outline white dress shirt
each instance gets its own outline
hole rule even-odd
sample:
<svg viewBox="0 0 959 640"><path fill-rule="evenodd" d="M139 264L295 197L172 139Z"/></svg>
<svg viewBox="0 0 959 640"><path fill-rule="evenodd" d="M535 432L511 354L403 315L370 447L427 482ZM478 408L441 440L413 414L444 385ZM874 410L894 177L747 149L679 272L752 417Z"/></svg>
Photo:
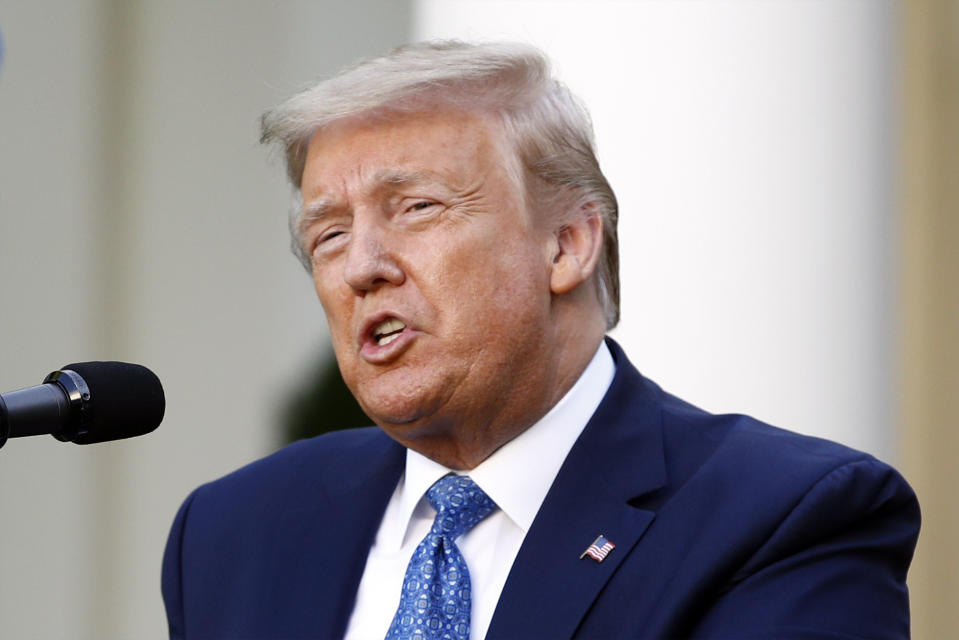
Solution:
<svg viewBox="0 0 959 640"><path fill-rule="evenodd" d="M605 395L615 372L615 366L607 346L603 342L580 378L562 399L538 422L505 445L467 474L500 507L456 541L469 567L472 591L471 640L479 640L485 637L499 597L518 551L553 481L574 443ZM345 638L349 640L379 640L385 637L397 608L407 567L415 549L430 530L436 513L424 495L430 486L451 470L411 450L407 450L406 467L386 509L373 545L370 550Z"/></svg>

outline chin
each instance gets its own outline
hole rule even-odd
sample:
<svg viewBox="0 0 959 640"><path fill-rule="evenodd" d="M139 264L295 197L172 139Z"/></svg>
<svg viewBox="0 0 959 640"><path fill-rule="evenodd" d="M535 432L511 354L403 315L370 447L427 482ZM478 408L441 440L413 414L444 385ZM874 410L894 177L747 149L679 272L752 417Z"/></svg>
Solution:
<svg viewBox="0 0 959 640"><path fill-rule="evenodd" d="M429 372L425 375L414 367L399 367L389 371L378 372L373 375L359 375L349 387L368 416L381 426L390 425L407 425L426 420L440 409L449 399L450 391L454 386L448 376L438 375L434 372Z"/></svg>
<svg viewBox="0 0 959 640"><path fill-rule="evenodd" d="M369 417L373 419L376 424L388 430L395 429L400 430L415 429L416 425L424 422L433 412L434 403L417 398L413 398L395 392L391 394L358 394L359 403Z"/></svg>
<svg viewBox="0 0 959 640"><path fill-rule="evenodd" d="M436 404L431 402L426 403L408 404L391 402L383 406L375 403L371 406L364 406L364 409L377 425L391 437L405 446L412 446L412 442L430 440L449 432L451 420L444 420Z"/></svg>

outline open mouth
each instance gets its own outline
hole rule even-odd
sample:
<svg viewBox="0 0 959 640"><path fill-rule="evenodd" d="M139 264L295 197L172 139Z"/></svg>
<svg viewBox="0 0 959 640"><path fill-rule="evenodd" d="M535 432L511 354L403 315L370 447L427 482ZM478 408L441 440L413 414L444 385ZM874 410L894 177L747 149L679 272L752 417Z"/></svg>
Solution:
<svg viewBox="0 0 959 640"><path fill-rule="evenodd" d="M372 337L378 346L384 346L390 343L399 337L401 333L405 330L406 326L403 322L395 318L389 318L375 326L372 331Z"/></svg>

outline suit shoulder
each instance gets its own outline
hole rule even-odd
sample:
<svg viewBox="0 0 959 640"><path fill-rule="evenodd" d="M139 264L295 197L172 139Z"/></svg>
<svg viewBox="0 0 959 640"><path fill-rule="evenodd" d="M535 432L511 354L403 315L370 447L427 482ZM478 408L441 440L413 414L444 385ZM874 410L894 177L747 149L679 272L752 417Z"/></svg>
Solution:
<svg viewBox="0 0 959 640"><path fill-rule="evenodd" d="M248 464L222 477L200 486L192 496L193 502L216 503L223 509L233 505L247 510L261 502L265 508L276 501L276 496L284 496L283 502L288 504L300 497L306 500L325 491L331 479L349 477L351 470L368 466L372 461L380 459L398 445L376 427L338 431L292 443L269 455Z"/></svg>
<svg viewBox="0 0 959 640"><path fill-rule="evenodd" d="M278 473L287 473L296 468L337 462L345 457L363 457L371 449L387 446L390 441L381 430L375 427L337 431L291 443L216 480L212 483L242 482L250 476L272 475Z"/></svg>
<svg viewBox="0 0 959 640"><path fill-rule="evenodd" d="M728 469L731 473L744 474L773 475L793 480L803 477L818 479L836 468L850 463L861 462L881 468L889 468L871 455L836 442L779 428L743 414L711 414L663 392L662 410L664 442L667 456L673 459L692 458L694 466L707 465L713 470Z"/></svg>
<svg viewBox="0 0 959 640"><path fill-rule="evenodd" d="M765 474L785 471L816 476L847 462L872 458L866 454L834 442L781 429L742 414L713 414L667 392L653 381L639 373L616 344L608 341L617 365L616 375L597 413L601 414L602 422L623 425L625 430L646 434L647 445L658 446L660 437L665 460L670 468L668 484L675 488L704 470L734 474Z"/></svg>
<svg viewBox="0 0 959 640"><path fill-rule="evenodd" d="M829 440L788 431L740 414L713 415L661 391L663 450L668 469L668 482L663 491L650 499L660 504L680 495L708 501L718 496L736 496L736 503L744 512L764 514L774 520L783 518L800 504L848 502L849 512L867 513L881 504L898 505L913 514L912 518L918 519L915 495L903 477L889 465L868 454Z"/></svg>

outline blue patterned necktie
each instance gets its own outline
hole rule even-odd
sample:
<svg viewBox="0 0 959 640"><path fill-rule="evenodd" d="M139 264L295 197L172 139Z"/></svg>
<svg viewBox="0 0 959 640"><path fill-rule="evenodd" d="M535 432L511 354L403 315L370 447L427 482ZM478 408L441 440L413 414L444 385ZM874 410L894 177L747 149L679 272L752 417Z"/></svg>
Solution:
<svg viewBox="0 0 959 640"><path fill-rule="evenodd" d="M399 606L386 636L386 640L467 640L470 634L471 590L469 573L465 560L454 541L473 527L493 511L497 505L467 476L448 475L436 482L427 492L427 499L437 512L432 528L420 543L412 556L404 579Z"/></svg>

